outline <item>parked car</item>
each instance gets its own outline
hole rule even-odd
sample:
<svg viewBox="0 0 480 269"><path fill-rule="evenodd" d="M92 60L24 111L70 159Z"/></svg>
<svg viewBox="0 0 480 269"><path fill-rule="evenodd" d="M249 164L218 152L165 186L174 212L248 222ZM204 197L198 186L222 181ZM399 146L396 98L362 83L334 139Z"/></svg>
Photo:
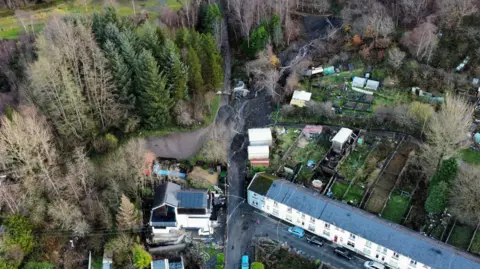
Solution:
<svg viewBox="0 0 480 269"><path fill-rule="evenodd" d="M316 245L320 247L321 246L323 246L323 243L320 238L316 236L312 236L312 237L307 238L307 241L311 244Z"/></svg>
<svg viewBox="0 0 480 269"><path fill-rule="evenodd" d="M338 247L334 249L334 251L336 255L344 258L348 260L351 260L353 257L350 251L347 249L343 247Z"/></svg>
<svg viewBox="0 0 480 269"><path fill-rule="evenodd" d="M301 228L294 226L288 228L288 232L300 238L303 238L305 235L305 231Z"/></svg>
<svg viewBox="0 0 480 269"><path fill-rule="evenodd" d="M240 268L245 269L249 269L249 259L248 255L243 255L242 258L242 267Z"/></svg>
<svg viewBox="0 0 480 269"><path fill-rule="evenodd" d="M364 267L366 268L373 269L385 269L386 267L384 265L374 261L368 261L364 263Z"/></svg>

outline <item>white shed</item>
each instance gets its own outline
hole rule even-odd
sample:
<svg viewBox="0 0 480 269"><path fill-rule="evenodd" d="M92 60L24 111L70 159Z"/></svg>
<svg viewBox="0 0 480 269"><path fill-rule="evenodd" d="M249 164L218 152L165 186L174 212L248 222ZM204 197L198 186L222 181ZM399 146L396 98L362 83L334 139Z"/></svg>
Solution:
<svg viewBox="0 0 480 269"><path fill-rule="evenodd" d="M296 91L298 90L294 91L290 104L293 105L295 105L299 107L304 107L306 103L306 102L310 101L312 93L311 92L301 91Z"/></svg>
<svg viewBox="0 0 480 269"><path fill-rule="evenodd" d="M366 88L370 89L375 91L378 90L379 86L379 82L374 80L367 80L367 83L365 87Z"/></svg>
<svg viewBox="0 0 480 269"><path fill-rule="evenodd" d="M271 128L256 128L254 129L249 129L248 132L250 146L271 146L272 144L272 133L270 129Z"/></svg>
<svg viewBox="0 0 480 269"><path fill-rule="evenodd" d="M366 81L366 79L364 78L358 77L354 77L352 83L352 87L362 88L365 87Z"/></svg>
<svg viewBox="0 0 480 269"><path fill-rule="evenodd" d="M353 133L354 132L350 129L346 128L341 128L339 132L333 137L332 142L332 146L334 150L338 152L342 150L344 145L350 138Z"/></svg>
<svg viewBox="0 0 480 269"><path fill-rule="evenodd" d="M269 146L248 146L248 160L263 159L268 159L269 157Z"/></svg>

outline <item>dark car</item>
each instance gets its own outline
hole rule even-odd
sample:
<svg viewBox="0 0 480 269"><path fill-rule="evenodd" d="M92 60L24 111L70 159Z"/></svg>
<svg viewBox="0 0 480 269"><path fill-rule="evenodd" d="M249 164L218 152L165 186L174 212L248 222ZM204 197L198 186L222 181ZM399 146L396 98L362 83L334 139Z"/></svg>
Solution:
<svg viewBox="0 0 480 269"><path fill-rule="evenodd" d="M334 251L336 255L344 258L348 260L351 260L353 257L351 253L348 249L342 247L338 247L334 249Z"/></svg>
<svg viewBox="0 0 480 269"><path fill-rule="evenodd" d="M323 243L320 238L316 236L311 236L313 237L308 237L306 240L311 244L316 245L320 247L321 246L323 246Z"/></svg>

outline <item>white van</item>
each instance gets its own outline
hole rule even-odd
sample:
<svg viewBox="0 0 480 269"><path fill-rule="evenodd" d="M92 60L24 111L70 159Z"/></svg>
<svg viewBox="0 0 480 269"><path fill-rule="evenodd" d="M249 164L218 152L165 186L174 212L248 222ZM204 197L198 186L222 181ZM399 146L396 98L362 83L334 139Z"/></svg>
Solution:
<svg viewBox="0 0 480 269"><path fill-rule="evenodd" d="M364 263L364 267L366 268L373 269L383 269L387 268L383 265L377 262L373 261L368 261Z"/></svg>

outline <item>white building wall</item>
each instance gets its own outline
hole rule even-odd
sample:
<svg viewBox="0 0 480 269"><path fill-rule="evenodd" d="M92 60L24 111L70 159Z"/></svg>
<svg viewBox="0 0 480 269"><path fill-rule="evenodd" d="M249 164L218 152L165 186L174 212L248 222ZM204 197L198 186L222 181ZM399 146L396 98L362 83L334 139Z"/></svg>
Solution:
<svg viewBox="0 0 480 269"><path fill-rule="evenodd" d="M247 200L249 204L265 212L301 228L358 253L370 259L387 265L392 268L405 269L431 269L431 268L418 262L413 261L407 257L369 241L357 235L353 234L334 225L308 215L280 203L275 202L271 199L248 190Z"/></svg>

